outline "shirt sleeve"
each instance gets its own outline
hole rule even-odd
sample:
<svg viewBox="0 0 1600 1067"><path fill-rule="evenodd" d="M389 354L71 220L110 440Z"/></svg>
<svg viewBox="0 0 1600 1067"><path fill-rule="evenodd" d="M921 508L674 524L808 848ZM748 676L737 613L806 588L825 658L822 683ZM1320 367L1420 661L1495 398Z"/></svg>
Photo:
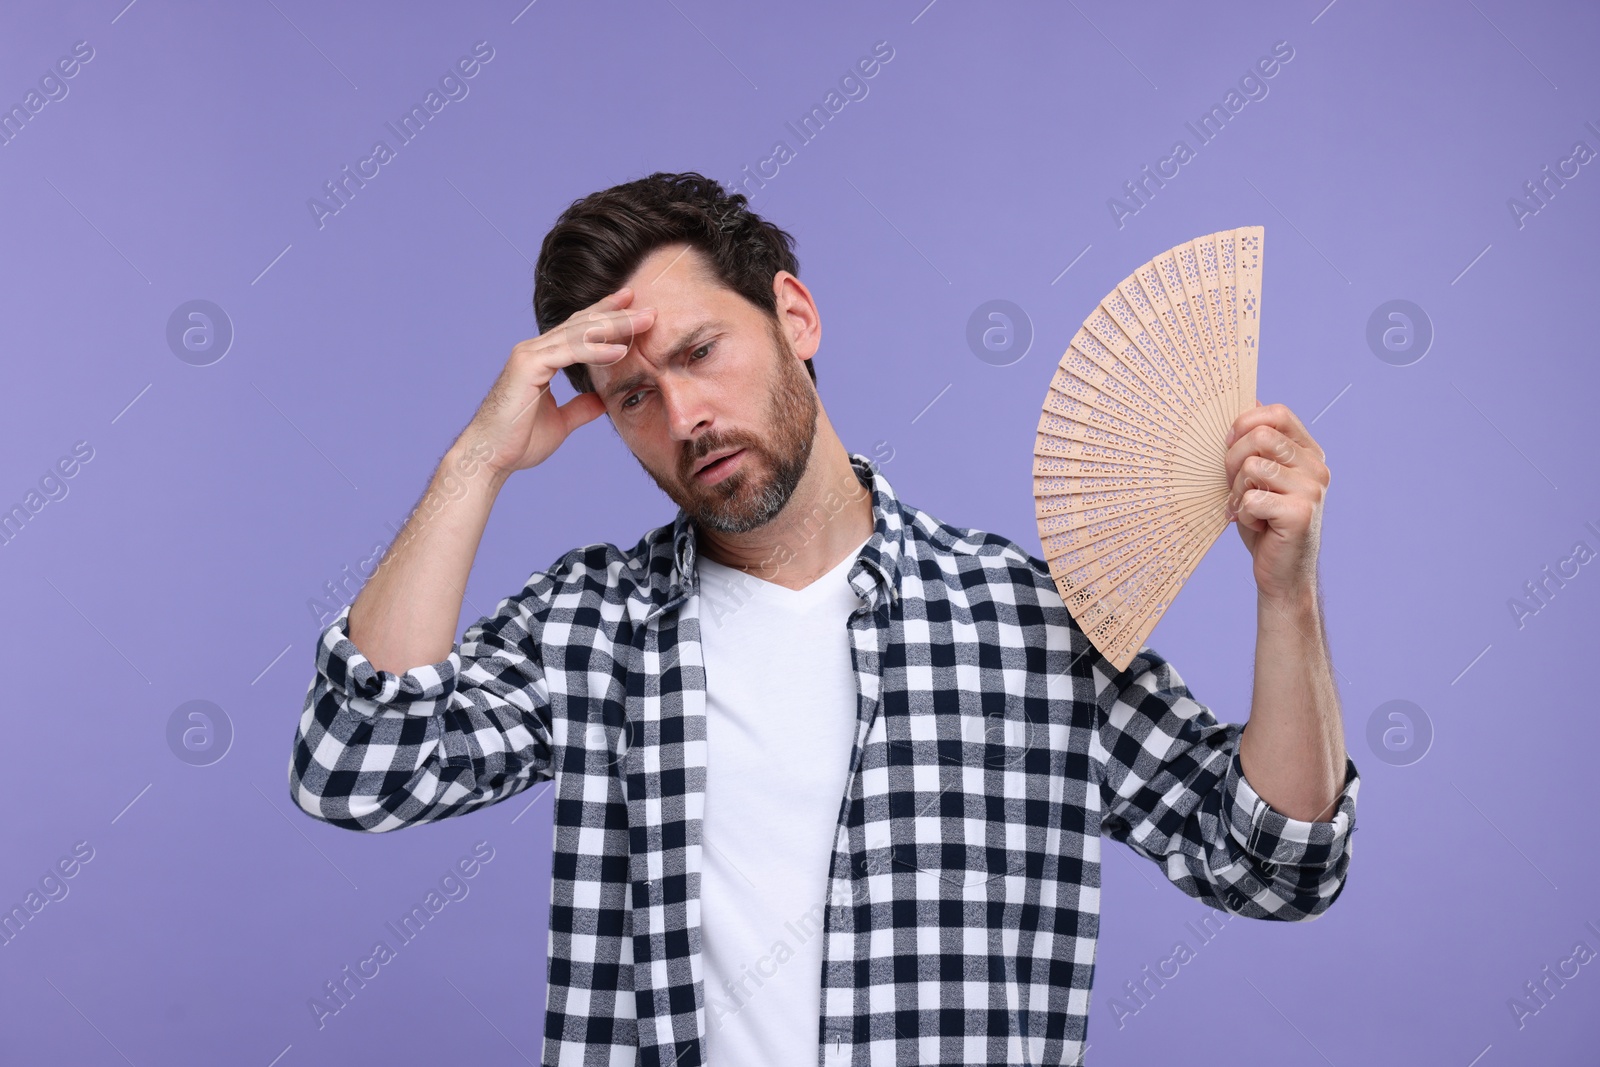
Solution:
<svg viewBox="0 0 1600 1067"><path fill-rule="evenodd" d="M507 798L552 775L549 694L528 608L547 574L533 576L521 595L501 601L494 616L479 618L443 661L395 673L375 669L349 638L349 605L321 632L316 651L316 671L306 696L289 766L290 794L300 810L333 825L356 831L382 832L469 812Z"/></svg>
<svg viewBox="0 0 1600 1067"><path fill-rule="evenodd" d="M1238 747L1244 724L1219 723L1208 707L1196 701L1173 666L1148 646L1100 690L1092 762L1101 782L1102 832L1156 863L1167 878L1185 893L1217 909L1253 918L1289 921L1313 920L1341 894L1349 867L1359 776L1347 753L1343 788L1327 822L1292 819L1266 804L1244 777ZM1095 665L1096 683L1115 668L1102 659Z"/></svg>

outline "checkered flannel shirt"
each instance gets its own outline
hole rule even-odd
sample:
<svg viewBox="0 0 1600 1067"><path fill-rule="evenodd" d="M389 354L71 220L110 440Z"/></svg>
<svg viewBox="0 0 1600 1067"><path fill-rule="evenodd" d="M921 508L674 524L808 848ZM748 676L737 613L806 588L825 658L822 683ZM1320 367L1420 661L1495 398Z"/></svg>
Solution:
<svg viewBox="0 0 1600 1067"><path fill-rule="evenodd" d="M1265 803L1244 779L1237 749L1243 725L1218 722L1161 656L1147 647L1120 673L1091 646L1065 607L1045 564L1002 536L950 526L899 500L876 463L852 453L857 478L872 495L874 531L847 575L862 604L847 622L858 691L856 733L827 878L817 1062L821 1064L1079 1064L1085 1042L1099 921L1101 839L1108 835L1154 863L1178 889L1211 907L1258 919L1304 921L1323 913L1342 891L1350 858L1359 777L1352 761L1330 822L1291 820ZM598 543L571 550L470 627L446 660L396 673L376 670L349 639L347 607L322 633L288 772L291 797L304 812L339 827L375 833L471 812L553 779L554 835L543 1059L546 1064L699 1066L706 1021L699 897L707 726L692 522L681 508L674 523L650 531L629 551Z"/></svg>

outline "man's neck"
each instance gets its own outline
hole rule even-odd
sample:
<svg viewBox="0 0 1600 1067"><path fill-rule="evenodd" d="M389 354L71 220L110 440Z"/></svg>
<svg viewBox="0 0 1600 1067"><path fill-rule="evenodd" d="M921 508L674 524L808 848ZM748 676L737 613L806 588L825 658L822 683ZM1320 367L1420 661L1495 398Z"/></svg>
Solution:
<svg viewBox="0 0 1600 1067"><path fill-rule="evenodd" d="M706 558L790 589L800 590L831 570L873 533L874 523L871 488L860 483L847 452L835 434L818 435L812 458L794 493L779 515L763 526L746 534L728 534L696 525L697 552Z"/></svg>

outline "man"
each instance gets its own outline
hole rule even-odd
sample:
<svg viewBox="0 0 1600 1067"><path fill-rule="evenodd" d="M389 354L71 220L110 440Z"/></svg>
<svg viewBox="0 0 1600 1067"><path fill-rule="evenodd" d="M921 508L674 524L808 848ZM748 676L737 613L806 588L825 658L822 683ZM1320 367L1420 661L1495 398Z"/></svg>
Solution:
<svg viewBox="0 0 1600 1067"><path fill-rule="evenodd" d="M357 600L323 631L289 773L291 794L303 811L342 828L378 832L466 813L553 780L555 817L544 1062L745 1065L1081 1062L1097 940L1102 835L1127 843L1187 895L1257 919L1311 920L1339 897L1348 868L1359 777L1346 752L1317 598L1316 555L1328 469L1303 424L1281 405L1258 406L1235 419L1226 470L1258 590L1255 690L1248 727L1220 723L1148 646L1120 673L1091 646L1066 609L1043 562L998 535L948 525L900 500L876 463L843 447L815 391L821 319L783 232L745 209L743 198L694 173L653 175L574 202L545 239L536 274L538 338L522 342L434 477L432 509L414 514ZM626 550L600 543L570 550L453 642L461 594L494 499L512 472L543 464L573 430L603 414L679 513ZM559 367L579 393L558 406L547 387Z"/></svg>

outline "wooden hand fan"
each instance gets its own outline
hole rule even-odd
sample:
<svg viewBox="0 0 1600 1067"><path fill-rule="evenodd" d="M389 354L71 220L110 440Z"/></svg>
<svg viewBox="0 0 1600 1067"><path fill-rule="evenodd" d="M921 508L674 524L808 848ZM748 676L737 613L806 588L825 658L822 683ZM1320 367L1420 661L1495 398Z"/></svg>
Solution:
<svg viewBox="0 0 1600 1067"><path fill-rule="evenodd" d="M1033 465L1036 516L1045 559L1065 604L1090 641L1119 671L1125 670L1199 561L1228 524L1224 441L1236 416L1255 404L1264 228L1257 226L1221 231L1180 244L1139 267L1101 300L1076 333L1053 376L1038 426Z"/></svg>

